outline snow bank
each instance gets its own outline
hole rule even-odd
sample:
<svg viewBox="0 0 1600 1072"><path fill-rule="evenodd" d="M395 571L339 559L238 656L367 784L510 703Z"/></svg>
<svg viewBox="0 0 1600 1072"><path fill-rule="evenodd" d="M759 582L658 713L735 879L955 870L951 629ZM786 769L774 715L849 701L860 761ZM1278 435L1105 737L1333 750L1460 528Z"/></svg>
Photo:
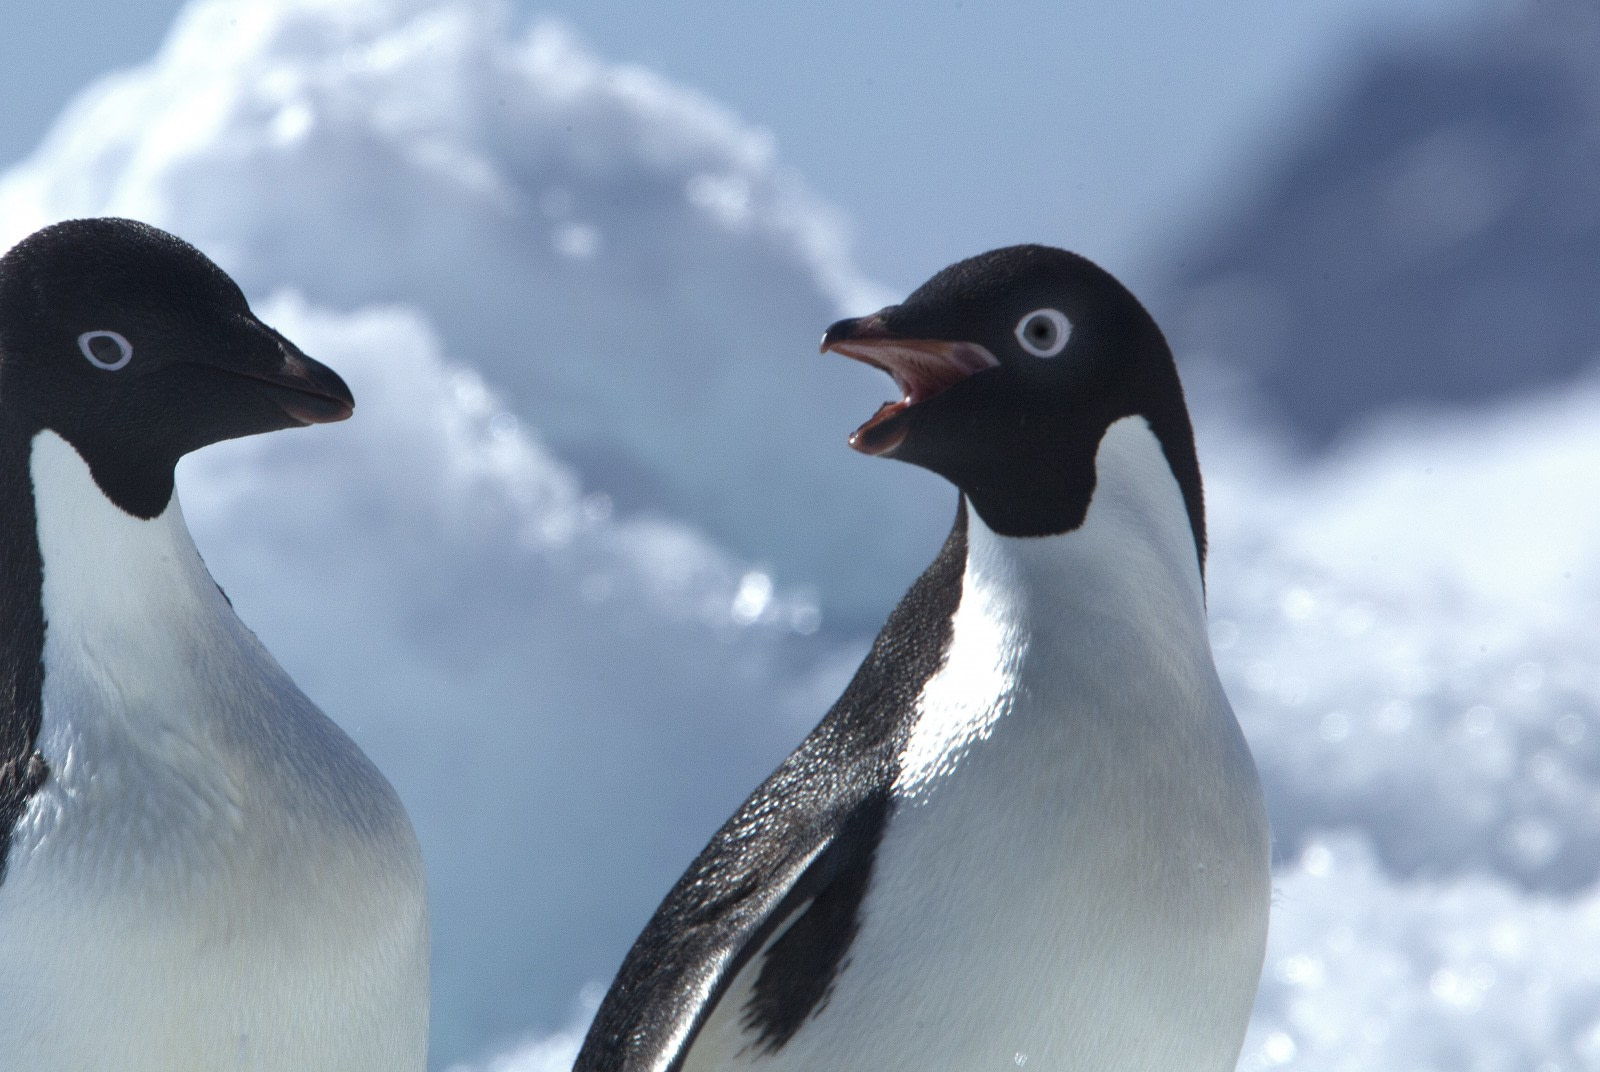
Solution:
<svg viewBox="0 0 1600 1072"><path fill-rule="evenodd" d="M1600 612L1600 387L1591 383L1563 395L1528 399L1486 412L1393 419L1386 428L1309 469L1233 479L1228 449L1211 466L1215 556L1211 573L1213 635L1224 677L1263 772L1279 842L1292 853L1309 831L1333 825L1367 830L1383 860L1402 874L1440 874L1483 869L1541 889L1569 891L1600 878L1600 673L1592 630Z"/></svg>
<svg viewBox="0 0 1600 1072"><path fill-rule="evenodd" d="M1592 952L1600 946L1600 895L1592 892L1570 900L1526 894L1515 885L1484 874L1443 881L1396 881L1383 870L1362 836L1341 832L1309 841L1296 863L1280 872L1266 970L1239 1072L1368 1072L1375 1069L1436 1070L1440 1072L1549 1072L1593 1068L1600 1062L1600 978Z"/></svg>

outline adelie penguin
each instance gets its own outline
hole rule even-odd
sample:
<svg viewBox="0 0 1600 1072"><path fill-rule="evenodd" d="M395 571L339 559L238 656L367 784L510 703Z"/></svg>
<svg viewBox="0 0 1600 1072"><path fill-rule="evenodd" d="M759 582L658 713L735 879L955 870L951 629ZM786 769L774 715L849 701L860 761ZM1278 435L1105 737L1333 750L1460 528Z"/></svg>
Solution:
<svg viewBox="0 0 1600 1072"><path fill-rule="evenodd" d="M1232 1072L1241 1047L1262 963L1269 905L1269 836L1257 774L1214 667L1205 621L1203 495L1191 428L1173 358L1157 326L1128 290L1092 263L1062 250L1027 245L990 252L943 270L899 305L830 326L821 347L888 371L905 396L885 406L850 438L856 450L928 467L961 491L954 528L938 557L894 610L847 689L818 727L711 840L644 929L597 1014L576 1064L577 1072L755 1070L767 1072Z"/></svg>
<svg viewBox="0 0 1600 1072"><path fill-rule="evenodd" d="M311 703L234 613L196 553L174 493L174 465L184 453L221 440L349 417L354 404L343 381L255 317L232 279L189 244L139 222L102 218L61 223L33 234L0 258L0 817L0 1067L38 1072L220 1072L422 1072L426 1055L428 932L424 876L417 841L394 791L353 742Z"/></svg>

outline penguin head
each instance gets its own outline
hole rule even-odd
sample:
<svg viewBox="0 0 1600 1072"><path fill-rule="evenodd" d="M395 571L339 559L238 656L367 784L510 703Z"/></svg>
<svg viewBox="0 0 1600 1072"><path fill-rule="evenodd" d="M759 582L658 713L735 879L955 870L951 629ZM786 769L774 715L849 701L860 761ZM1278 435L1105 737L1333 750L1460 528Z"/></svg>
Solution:
<svg viewBox="0 0 1600 1072"><path fill-rule="evenodd" d="M904 398L886 404L849 438L852 448L908 462L939 472L958 487L990 528L1007 536L1041 536L1070 531L1083 524L1095 488L1097 448L1108 427L1124 417L1143 417L1158 439L1184 497L1199 555L1204 553L1203 505L1192 431L1172 355L1158 327L1134 296L1109 274L1078 254L1026 244L992 251L944 268L900 303L867 316L839 321L827 328L821 347L875 366L893 376Z"/></svg>
<svg viewBox="0 0 1600 1072"><path fill-rule="evenodd" d="M125 512L148 519L162 512L172 496L174 466L183 454L217 441L313 423L343 420L354 410L350 391L336 373L311 359L254 315L234 281L195 247L156 228L131 220L107 218L67 221L36 232L0 258L0 419L27 438L47 428L68 441L86 462L102 492Z"/></svg>

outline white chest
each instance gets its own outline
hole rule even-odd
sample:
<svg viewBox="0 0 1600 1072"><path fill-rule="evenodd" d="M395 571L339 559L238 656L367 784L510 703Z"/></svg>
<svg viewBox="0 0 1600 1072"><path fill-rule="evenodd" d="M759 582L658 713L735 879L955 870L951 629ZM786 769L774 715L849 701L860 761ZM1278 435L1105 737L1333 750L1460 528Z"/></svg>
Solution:
<svg viewBox="0 0 1600 1072"><path fill-rule="evenodd" d="M52 771L14 831L0 897L0 949L13 969L0 975L0 1052L34 1070L116 1067L123 1070L422 1069L426 1050L427 932L425 887L415 839L392 790L351 741L306 699L226 605L192 547L175 501L163 516L144 522L121 513L102 497L72 447L47 431L35 440L33 470L44 571L45 679L40 747Z"/></svg>

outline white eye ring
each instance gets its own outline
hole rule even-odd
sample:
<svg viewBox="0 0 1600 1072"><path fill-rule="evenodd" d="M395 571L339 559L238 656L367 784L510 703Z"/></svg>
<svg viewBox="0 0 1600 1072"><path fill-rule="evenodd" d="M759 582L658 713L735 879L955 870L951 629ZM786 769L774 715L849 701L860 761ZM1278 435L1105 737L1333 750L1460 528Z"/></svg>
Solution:
<svg viewBox="0 0 1600 1072"><path fill-rule="evenodd" d="M133 346L124 336L117 332L108 330L97 330L83 333L78 338L78 346L84 357L97 368L107 371L117 371L128 365L133 355ZM93 350L93 344L100 339L109 339L118 347L119 355L114 361L107 361L96 355Z"/></svg>
<svg viewBox="0 0 1600 1072"><path fill-rule="evenodd" d="M1020 345L1027 353L1040 358L1054 357L1061 353L1070 338L1072 328L1069 320L1061 311L1051 308L1044 308L1029 313L1022 317L1017 324L1014 333Z"/></svg>

